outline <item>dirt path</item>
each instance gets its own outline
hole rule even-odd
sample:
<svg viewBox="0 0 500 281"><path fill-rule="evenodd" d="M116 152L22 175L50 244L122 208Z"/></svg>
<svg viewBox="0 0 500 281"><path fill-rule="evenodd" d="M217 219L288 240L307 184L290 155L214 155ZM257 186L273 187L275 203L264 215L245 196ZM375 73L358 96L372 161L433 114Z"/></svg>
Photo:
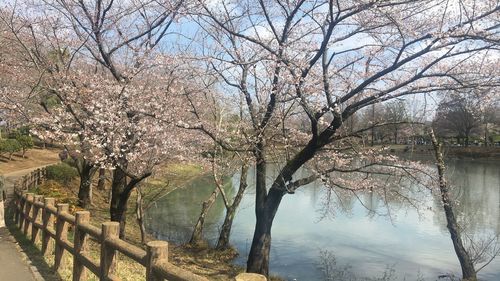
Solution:
<svg viewBox="0 0 500 281"><path fill-rule="evenodd" d="M13 186L14 182L23 176L38 168L42 167L59 162L58 154L60 150L56 149L32 149L27 151L26 158L23 158L19 155L15 155L11 161L7 161L4 157L0 157L0 175L4 176L6 180L6 192L9 200L13 195Z"/></svg>
<svg viewBox="0 0 500 281"><path fill-rule="evenodd" d="M53 163L21 170L9 173L3 175L5 179L5 189L7 196L7 202L8 202L12 199L14 191L14 183L25 175L30 173L32 171L58 162L53 162Z"/></svg>
<svg viewBox="0 0 500 281"><path fill-rule="evenodd" d="M6 157L0 156L0 175L9 174L15 172L20 172L28 169L32 169L38 167L58 162L59 158L58 154L60 151L60 149L31 149L26 152L26 158L23 158L19 155L15 154L10 162Z"/></svg>

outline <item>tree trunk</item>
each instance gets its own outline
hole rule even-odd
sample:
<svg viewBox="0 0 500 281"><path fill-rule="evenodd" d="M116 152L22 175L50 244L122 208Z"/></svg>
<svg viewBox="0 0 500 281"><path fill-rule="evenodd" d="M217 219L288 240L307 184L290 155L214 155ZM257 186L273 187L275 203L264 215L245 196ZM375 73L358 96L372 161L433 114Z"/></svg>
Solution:
<svg viewBox="0 0 500 281"><path fill-rule="evenodd" d="M203 239L203 232L205 220L206 216L213 205L215 203L216 199L220 192L219 188L216 186L210 196L207 200L203 202L201 211L192 233L192 235L189 242L187 243L189 244L196 247L202 245Z"/></svg>
<svg viewBox="0 0 500 281"><path fill-rule="evenodd" d="M476 281L477 278L475 269L471 259L463 244L460 231L453 209L453 203L450 197L450 195L445 177L445 166L440 145L436 139L433 132L431 132L431 138L435 151L435 157L436 157L439 179L439 185L441 197L447 221L447 225L455 251L461 265L463 280L466 281Z"/></svg>
<svg viewBox="0 0 500 281"><path fill-rule="evenodd" d="M140 187L138 185L137 189L136 210L136 217L138 225L140 229L141 235L141 243L144 245L146 242L146 233L144 221L144 213L143 200L142 191Z"/></svg>
<svg viewBox="0 0 500 281"><path fill-rule="evenodd" d="M127 184L127 180L125 172L120 168L117 167L113 172L112 191L110 207L110 213L111 221L120 222L120 238L124 239L125 235L126 215L127 207L127 203L130 196L130 192L126 190Z"/></svg>
<svg viewBox="0 0 500 281"><path fill-rule="evenodd" d="M247 272L254 273L258 273L269 277L269 256L271 245L271 229L274 218L284 193L275 189L271 189L267 197L266 208L258 212L256 216L257 217L255 230L247 264Z"/></svg>
<svg viewBox="0 0 500 281"><path fill-rule="evenodd" d="M216 249L221 250L225 250L231 247L229 242L233 221L237 210L240 204L247 186L247 178L248 166L244 165L241 171L239 188L237 193L232 204L226 210L226 214L219 237L216 247Z"/></svg>
<svg viewBox="0 0 500 281"><path fill-rule="evenodd" d="M463 279L465 281L476 281L477 279L476 272L474 266L470 257L463 244L457 223L452 208L449 203L444 203L444 208L446 216L447 222L447 227L449 231L453 244L453 245L461 266ZM443 202L449 199L447 195L442 191L442 198Z"/></svg>
<svg viewBox="0 0 500 281"><path fill-rule="evenodd" d="M489 133L488 128L488 123L485 123L484 138L484 145L485 147L488 146L488 137Z"/></svg>
<svg viewBox="0 0 500 281"><path fill-rule="evenodd" d="M256 273L269 276L269 256L271 244L271 229L275 214L278 208L284 193L275 189L276 179L267 195L266 181L267 175L266 177L267 164L265 160L264 144L259 144L257 147L256 158L256 201L255 205L256 223L251 247L247 263L247 272L252 273ZM290 176L287 176L287 179L280 178L287 181L295 171L292 171ZM287 168L286 166L283 170Z"/></svg>
<svg viewBox="0 0 500 281"><path fill-rule="evenodd" d="M335 116L329 128L319 135L311 139L306 146L301 149L293 158L288 161L277 176L268 192L266 186L266 170L265 145L263 141L258 142L254 151L256 162L256 199L255 203L256 223L253 239L247 263L247 272L254 273L258 273L267 276L269 275L269 253L271 245L271 229L273 221L282 199L286 192L287 183L291 182L293 174L308 161L313 158L318 149L329 143L331 138L342 124L342 120L349 116Z"/></svg>
<svg viewBox="0 0 500 281"><path fill-rule="evenodd" d="M371 133L371 146L374 146L374 138L375 138L374 136L375 134L374 129L375 131L374 126L374 124L372 124ZM372 121L375 121L375 104L372 104Z"/></svg>
<svg viewBox="0 0 500 281"><path fill-rule="evenodd" d="M252 244L247 263L247 272L254 273L258 273L267 276L269 275L269 257L271 242L271 225L268 224L268 220L264 217L260 216L257 220L253 238Z"/></svg>
<svg viewBox="0 0 500 281"><path fill-rule="evenodd" d="M78 195L78 205L83 208L88 208L92 202L92 188L91 186L92 178L95 172L93 165L90 165L84 161L83 162L80 172L79 170L80 176L80 183Z"/></svg>
<svg viewBox="0 0 500 281"><path fill-rule="evenodd" d="M100 168L99 171L99 176L97 185L97 189L100 190L105 190L106 170L104 168Z"/></svg>

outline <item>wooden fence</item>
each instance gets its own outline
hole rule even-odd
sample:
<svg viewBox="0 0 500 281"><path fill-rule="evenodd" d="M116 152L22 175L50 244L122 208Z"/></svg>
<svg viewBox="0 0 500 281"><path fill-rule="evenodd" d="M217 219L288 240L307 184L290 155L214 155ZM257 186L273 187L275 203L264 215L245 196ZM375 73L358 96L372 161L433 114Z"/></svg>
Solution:
<svg viewBox="0 0 500 281"><path fill-rule="evenodd" d="M15 186L15 200L16 208L14 220L16 224L33 243L38 242L42 244L41 251L43 255L55 254L54 266L55 270L59 269L65 252L70 253L73 257L73 280L87 280L86 270L90 270L101 280L120 280L115 273L118 252L130 258L146 268L146 280L197 281L208 280L169 263L168 258L168 243L164 241L154 241L147 243L146 251L119 239L119 222L105 222L99 228L90 224L90 213L86 211L78 211L74 217L68 211L68 204L55 204L55 198L46 198L26 191L42 183L46 176L46 169L38 169L21 179ZM88 254L88 237L93 237L100 245L100 259L99 263L93 261ZM73 225L74 233L73 243L68 240L68 226Z"/></svg>

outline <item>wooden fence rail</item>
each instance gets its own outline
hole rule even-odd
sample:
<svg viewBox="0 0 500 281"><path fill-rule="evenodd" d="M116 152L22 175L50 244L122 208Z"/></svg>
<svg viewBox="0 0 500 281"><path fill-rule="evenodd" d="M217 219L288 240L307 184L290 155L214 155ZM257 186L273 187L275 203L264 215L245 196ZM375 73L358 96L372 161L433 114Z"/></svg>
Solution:
<svg viewBox="0 0 500 281"><path fill-rule="evenodd" d="M42 242L41 252L46 256L54 252L55 256L54 266L55 270L60 269L65 251L73 256L73 281L87 279L87 270L91 271L101 280L120 280L116 275L116 265L118 252L130 258L146 268L146 280L153 281L167 280L172 281L207 281L208 279L201 277L168 262L168 243L164 241L154 241L147 243L146 251L119 239L119 222L103 222L100 229L90 224L90 213L86 211L78 211L74 217L68 211L68 204L61 203L55 204L55 198L45 198L26 191L31 188L42 183L46 176L46 169L38 169L20 180L15 187L15 201L16 207L14 220L16 224L32 242ZM98 263L92 260L88 254L88 241L91 236L100 244L100 259ZM73 243L68 240L68 228L72 224L74 231Z"/></svg>

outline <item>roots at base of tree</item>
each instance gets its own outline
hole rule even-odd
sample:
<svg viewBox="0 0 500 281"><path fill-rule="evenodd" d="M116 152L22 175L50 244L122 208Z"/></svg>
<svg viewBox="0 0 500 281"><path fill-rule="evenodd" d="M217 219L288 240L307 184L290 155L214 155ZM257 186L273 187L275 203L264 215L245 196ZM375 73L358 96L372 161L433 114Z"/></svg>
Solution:
<svg viewBox="0 0 500 281"><path fill-rule="evenodd" d="M197 250L205 250L210 249L210 246L207 240L203 239L199 239L201 240L191 241L185 244L185 247L190 249Z"/></svg>

